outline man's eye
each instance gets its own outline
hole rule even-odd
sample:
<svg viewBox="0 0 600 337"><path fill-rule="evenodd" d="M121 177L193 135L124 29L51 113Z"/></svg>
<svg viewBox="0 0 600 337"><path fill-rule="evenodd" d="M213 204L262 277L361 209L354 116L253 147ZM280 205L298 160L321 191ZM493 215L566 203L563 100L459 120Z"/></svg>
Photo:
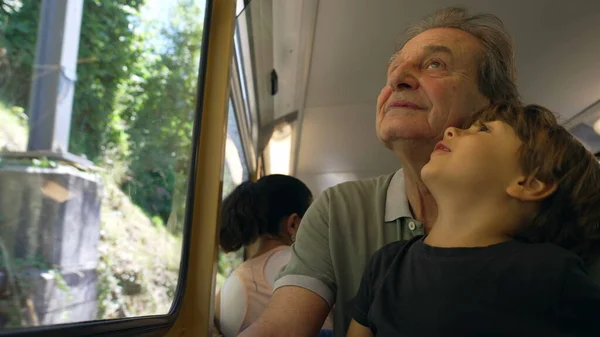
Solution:
<svg viewBox="0 0 600 337"><path fill-rule="evenodd" d="M438 69L438 68L442 68L442 63L438 61L432 61L428 64L427 68Z"/></svg>

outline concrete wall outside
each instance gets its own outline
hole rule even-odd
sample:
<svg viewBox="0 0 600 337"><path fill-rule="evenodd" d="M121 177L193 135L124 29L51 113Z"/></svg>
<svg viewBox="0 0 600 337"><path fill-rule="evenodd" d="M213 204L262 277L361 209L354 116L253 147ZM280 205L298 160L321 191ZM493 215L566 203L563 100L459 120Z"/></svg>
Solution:
<svg viewBox="0 0 600 337"><path fill-rule="evenodd" d="M3 266L11 262L19 273L18 277L26 285L27 293L21 295L32 300L39 324L45 325L92 320L96 318L98 275L96 269L98 265L98 247L100 231L101 180L98 175L79 171L72 167L43 168L26 166L0 166L0 238L10 258L0 256ZM56 277L52 270L60 270L60 276ZM26 267L19 270L19 265L24 263ZM30 261L42 261L43 265L34 263Z"/></svg>

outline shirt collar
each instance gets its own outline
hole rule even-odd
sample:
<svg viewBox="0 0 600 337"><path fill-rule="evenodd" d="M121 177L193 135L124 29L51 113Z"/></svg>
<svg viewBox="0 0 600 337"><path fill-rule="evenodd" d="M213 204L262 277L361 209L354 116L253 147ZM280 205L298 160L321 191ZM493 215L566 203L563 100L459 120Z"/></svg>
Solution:
<svg viewBox="0 0 600 337"><path fill-rule="evenodd" d="M404 176L401 168L394 175L391 180L387 190L385 208L385 222L389 222L397 220L398 218L409 217L413 217L410 210L405 188Z"/></svg>

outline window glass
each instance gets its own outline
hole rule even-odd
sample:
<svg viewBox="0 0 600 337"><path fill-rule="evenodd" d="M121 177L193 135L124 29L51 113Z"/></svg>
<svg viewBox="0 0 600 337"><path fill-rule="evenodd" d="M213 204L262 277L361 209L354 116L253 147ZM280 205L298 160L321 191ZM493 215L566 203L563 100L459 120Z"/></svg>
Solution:
<svg viewBox="0 0 600 337"><path fill-rule="evenodd" d="M244 1L245 0L236 0L236 16L240 14L243 10L245 6Z"/></svg>
<svg viewBox="0 0 600 337"><path fill-rule="evenodd" d="M225 159L222 197L225 198L241 183L249 179L247 167L243 152L242 142L232 102L230 99L227 124L227 134L225 154ZM216 291L220 289L225 280L231 273L235 269L243 262L243 251L241 250L236 252L226 253L219 249L219 254L217 278Z"/></svg>
<svg viewBox="0 0 600 337"><path fill-rule="evenodd" d="M250 108L248 94L246 86L247 77L246 77L244 68L242 52L240 40L240 25L238 20L236 25L236 29L234 35L234 56L236 61L236 65L238 69L239 76L239 80L242 97L241 97L244 105L245 117L248 124L247 126L251 129L252 123L251 109Z"/></svg>
<svg viewBox="0 0 600 337"><path fill-rule="evenodd" d="M73 1L1 0L0 8L0 329L5 329L118 318L168 314L173 303L179 278L186 197L189 185L198 73L205 5L204 0L84 0L82 9Z"/></svg>

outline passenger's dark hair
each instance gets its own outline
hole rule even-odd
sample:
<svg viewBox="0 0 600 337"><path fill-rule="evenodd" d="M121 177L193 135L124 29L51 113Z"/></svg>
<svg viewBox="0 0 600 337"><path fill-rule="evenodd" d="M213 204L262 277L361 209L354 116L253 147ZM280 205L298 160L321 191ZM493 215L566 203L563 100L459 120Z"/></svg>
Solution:
<svg viewBox="0 0 600 337"><path fill-rule="evenodd" d="M279 236L282 230L281 222L283 218L295 213L302 217L310 205L312 195L309 189L302 181L290 176L273 174L263 177L256 182L247 181L235 188L233 192L223 200L220 219L220 246L225 252L235 251L253 242L260 236L264 234Z"/></svg>

